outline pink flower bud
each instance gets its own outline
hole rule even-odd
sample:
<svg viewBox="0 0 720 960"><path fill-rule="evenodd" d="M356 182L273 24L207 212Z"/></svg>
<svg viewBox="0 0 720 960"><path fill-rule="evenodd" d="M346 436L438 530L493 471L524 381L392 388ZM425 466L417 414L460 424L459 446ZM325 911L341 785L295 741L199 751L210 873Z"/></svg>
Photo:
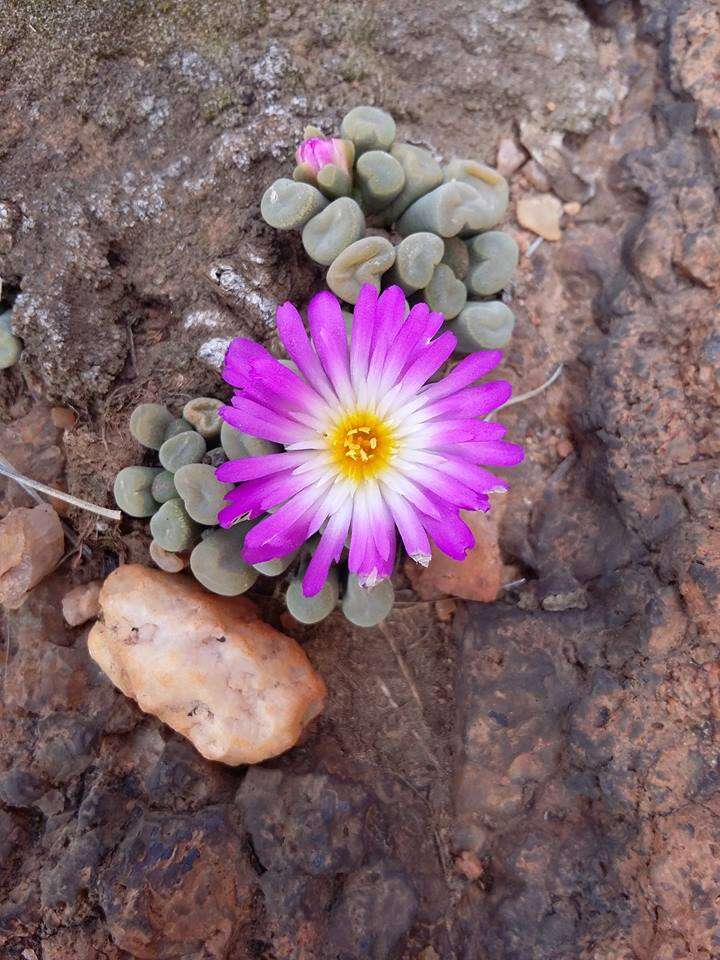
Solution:
<svg viewBox="0 0 720 960"><path fill-rule="evenodd" d="M349 159L347 146L342 139L334 138L329 139L316 137L301 142L297 149L296 154L297 163L309 166L316 173L329 164L334 164L349 175L350 171Z"/></svg>

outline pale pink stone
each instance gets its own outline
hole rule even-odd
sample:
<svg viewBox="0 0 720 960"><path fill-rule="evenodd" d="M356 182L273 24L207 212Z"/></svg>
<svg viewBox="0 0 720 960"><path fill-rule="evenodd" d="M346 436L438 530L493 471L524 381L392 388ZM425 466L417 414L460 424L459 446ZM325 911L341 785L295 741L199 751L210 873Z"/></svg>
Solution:
<svg viewBox="0 0 720 960"><path fill-rule="evenodd" d="M496 167L499 173L508 178L514 173L524 164L527 159L528 155L516 142L512 137L505 137L500 140L498 147L496 162Z"/></svg>
<svg viewBox="0 0 720 960"><path fill-rule="evenodd" d="M136 700L141 709L156 716L190 740L203 757L233 765L258 762L282 753L296 743L307 725L323 708L326 688L299 645L260 620L254 605L243 597L227 598L207 593L189 577L130 564L122 566L107 577L100 594L101 619L93 626L88 639L89 652L111 680L126 695Z"/></svg>
<svg viewBox="0 0 720 960"><path fill-rule="evenodd" d="M53 570L63 556L64 536L60 518L51 506L44 504L31 508L19 507L10 511L0 523L0 603L10 609L16 609L22 605L28 592Z"/></svg>
<svg viewBox="0 0 720 960"><path fill-rule="evenodd" d="M85 584L76 587L69 591L62 599L62 610L65 621L72 627L78 626L99 615L99 593L102 585L101 581L91 581Z"/></svg>

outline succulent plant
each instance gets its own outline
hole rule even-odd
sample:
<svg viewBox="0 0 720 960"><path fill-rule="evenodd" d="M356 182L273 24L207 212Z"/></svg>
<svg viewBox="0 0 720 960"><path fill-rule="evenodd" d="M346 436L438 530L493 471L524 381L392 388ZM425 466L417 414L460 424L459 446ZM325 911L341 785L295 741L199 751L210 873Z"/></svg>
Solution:
<svg viewBox="0 0 720 960"><path fill-rule="evenodd" d="M347 583L342 603L342 610L346 618L356 626L365 627L375 626L382 622L388 615L393 607L395 596L394 589L390 580L384 580L372 587L362 588L355 574L350 574Z"/></svg>
<svg viewBox="0 0 720 960"><path fill-rule="evenodd" d="M153 497L151 490L156 477L163 471L159 468L140 466L130 466L123 469L117 474L114 485L114 494L116 502L122 511L133 517L142 518L152 516L158 508L159 504Z"/></svg>
<svg viewBox="0 0 720 960"><path fill-rule="evenodd" d="M187 402L183 409L183 419L206 440L217 438L220 433L222 423L218 411L222 402L212 397L199 397Z"/></svg>
<svg viewBox="0 0 720 960"><path fill-rule="evenodd" d="M193 430L189 430L171 437L163 442L159 450L159 457L162 467L170 472L174 473L187 464L200 462L205 454L207 449L206 441L200 434Z"/></svg>
<svg viewBox="0 0 720 960"><path fill-rule="evenodd" d="M318 128L308 127L298 148L292 177L277 179L261 198L261 216L274 229L299 231L308 257L327 268L327 286L346 304L354 305L367 284L379 291L398 284L398 311L405 293L404 315L419 302L444 315L462 353L506 346L513 332L514 314L499 297L509 284L519 258L514 238L498 229L508 204L508 184L498 172L472 159L453 159L443 165L428 149L396 140L396 123L387 112L372 106L356 106L343 119L339 137L324 137ZM218 512L232 486L221 464L282 452L280 443L256 437L220 420L218 399L202 396L186 402L180 417L161 404L143 403L132 412L129 431L141 445L157 453L160 465L126 467L115 479L115 497L122 510L135 518L150 518L150 556L159 568L175 573L186 567L207 590L232 597L250 590L260 578L276 578L284 583L283 597L288 610L300 623L315 624L339 606L347 620L358 627L376 626L393 610L394 590L390 579L362 587L355 573L348 573L348 551L339 551L321 590L310 597L301 585L318 544L317 537L289 553L249 564L241 555L246 539L259 521L244 518L226 529L218 527ZM12 335L0 316L0 367L4 335ZM353 316L343 307L343 316L349 335ZM291 359L282 364L299 373Z"/></svg>
<svg viewBox="0 0 720 960"><path fill-rule="evenodd" d="M22 351L22 341L12 333L11 319L12 321L12 311L8 310L0 313L0 370L8 369L14 365L18 360Z"/></svg>
<svg viewBox="0 0 720 960"><path fill-rule="evenodd" d="M269 187L262 199L261 212L267 223L276 228L302 230L302 245L310 258L327 268L327 286L347 304L355 304L362 284L370 283L379 291L396 282L414 302L423 300L468 334L458 337L458 353L476 350L478 342L507 345L514 325L510 309L484 308L485 303L495 303L510 283L519 256L515 239L497 229L508 206L508 183L496 170L472 159L454 158L443 166L427 148L396 141L396 124L388 112L363 104L352 109L341 122L341 137L323 137L318 128L306 127L304 140L298 146L293 181L282 177Z"/></svg>
<svg viewBox="0 0 720 960"><path fill-rule="evenodd" d="M144 403L135 408L131 416L129 427L131 435L142 445L154 450L159 450L165 440L169 426L175 419L165 405L154 403Z"/></svg>
<svg viewBox="0 0 720 960"><path fill-rule="evenodd" d="M242 559L241 551L244 535L247 531L248 524L240 524L230 529L217 529L212 531L195 546L190 556L190 567L197 580L210 591L225 596L236 596L244 593L252 587L259 577L259 573Z"/></svg>

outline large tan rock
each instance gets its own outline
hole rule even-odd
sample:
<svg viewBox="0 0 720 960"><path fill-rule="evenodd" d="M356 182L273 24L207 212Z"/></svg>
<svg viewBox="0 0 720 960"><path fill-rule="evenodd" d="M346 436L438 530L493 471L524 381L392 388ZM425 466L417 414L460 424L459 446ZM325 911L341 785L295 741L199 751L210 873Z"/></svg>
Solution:
<svg viewBox="0 0 720 960"><path fill-rule="evenodd" d="M10 511L0 523L0 602L9 609L17 609L23 603L28 592L53 570L63 556L64 536L60 518L51 506L43 504L32 508L18 507Z"/></svg>
<svg viewBox="0 0 720 960"><path fill-rule="evenodd" d="M141 709L156 716L190 740L204 757L232 765L255 763L282 753L296 743L306 725L322 710L326 689L299 645L260 620L254 606L244 598L226 598L206 593L195 580L131 564L120 567L107 578L100 593L101 620L93 626L88 641L90 654L119 689L137 701Z"/></svg>

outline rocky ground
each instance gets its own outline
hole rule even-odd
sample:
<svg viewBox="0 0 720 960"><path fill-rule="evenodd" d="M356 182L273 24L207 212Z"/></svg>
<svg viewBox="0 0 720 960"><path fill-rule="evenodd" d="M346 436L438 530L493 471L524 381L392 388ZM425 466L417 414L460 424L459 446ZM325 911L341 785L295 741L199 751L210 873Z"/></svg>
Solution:
<svg viewBox="0 0 720 960"><path fill-rule="evenodd" d="M321 279L297 240L266 228L257 211L263 186L288 168L296 138L307 121L332 129L349 106L372 101L392 111L403 135L440 151L495 162L499 141L510 136L535 163L512 176L513 201L548 190L566 205L560 242L536 244L511 213L506 226L525 248L512 300L519 319L503 370L519 392L538 386L562 360L563 376L540 397L506 411L511 437L528 445L500 523L500 545L510 579L526 581L485 605L423 601L408 589L383 629L358 632L336 614L318 628L291 628L330 687L328 707L302 745L277 761L237 770L206 762L184 741L114 690L87 656L86 629L65 626L58 602L73 584L107 573L122 559L148 560L143 524L105 525L71 510L66 516L85 545L5 620L0 738L0 957L4 960L324 960L328 958L451 960L677 960L720 957L720 786L718 782L720 541L718 532L720 333L717 321L720 13L711 0L589 0L580 6L563 0L418 1L409 5L198 0L160 3L8 0L0 25L0 270L25 350L21 364L0 375L0 451L25 473L106 504L116 469L134 461L124 425L138 399L172 401L223 390L213 364L226 338L244 331L271 341L274 304L288 297L305 298ZM1 485L0 513L25 500L17 488ZM264 614L279 626L281 612L266 598Z"/></svg>

